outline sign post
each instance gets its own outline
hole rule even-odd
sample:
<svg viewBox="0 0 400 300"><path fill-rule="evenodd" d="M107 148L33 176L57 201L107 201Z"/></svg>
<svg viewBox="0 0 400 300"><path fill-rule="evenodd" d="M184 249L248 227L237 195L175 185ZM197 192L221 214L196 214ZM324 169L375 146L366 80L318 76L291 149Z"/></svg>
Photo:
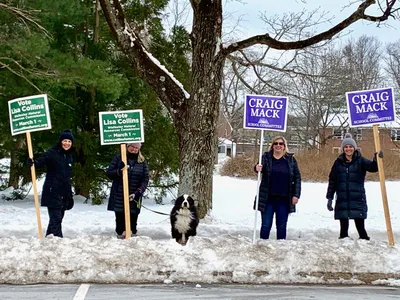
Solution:
<svg viewBox="0 0 400 300"><path fill-rule="evenodd" d="M11 134L14 135L20 134L26 132L28 151L29 158L33 158L33 152L30 132L51 129L51 125L47 95L43 94L44 95L39 95L20 98L8 101L10 122L11 130ZM41 240L43 236L40 215L40 207L38 197L36 182L36 174L34 164L31 168L31 173L34 196L34 200L36 213L38 228L38 236Z"/></svg>
<svg viewBox="0 0 400 300"><path fill-rule="evenodd" d="M246 95L244 109L244 121L243 128L261 130L259 157L258 163L262 165L262 159L264 139L264 130L278 131L282 132L286 132L287 114L288 98L284 97L260 95ZM259 198L259 189L261 176L261 172L258 172L257 186L255 204L255 212L253 234L253 244L255 243L256 237L257 218Z"/></svg>
<svg viewBox="0 0 400 300"><path fill-rule="evenodd" d="M381 149L378 126L379 123L390 122L395 121L395 102L392 88L381 88L383 89L378 89L359 91L347 92L346 95L347 104L349 115L350 127L355 127L365 125L373 125L373 130L375 146L375 149L378 154ZM388 238L390 246L394 246L394 240L390 217L385 181L383 159L377 155L377 159L380 184L386 224Z"/></svg>
<svg viewBox="0 0 400 300"><path fill-rule="evenodd" d="M126 144L134 142L144 142L144 138L143 115L142 110L131 110L129 111L99 112L100 135L101 141L101 145L105 145L120 144L121 154L121 158L125 165L127 165ZM123 170L123 190L126 234L126 238L131 238L129 187L127 169L126 166Z"/></svg>

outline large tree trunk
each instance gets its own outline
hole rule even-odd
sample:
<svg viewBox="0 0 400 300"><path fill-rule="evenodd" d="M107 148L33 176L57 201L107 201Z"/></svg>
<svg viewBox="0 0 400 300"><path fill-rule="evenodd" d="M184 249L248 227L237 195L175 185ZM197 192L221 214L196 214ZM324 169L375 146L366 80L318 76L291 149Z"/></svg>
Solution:
<svg viewBox="0 0 400 300"><path fill-rule="evenodd" d="M20 188L19 183L19 176L17 171L19 163L20 163L16 154L23 148L24 144L24 139L20 137L23 135L16 137L13 151L11 151L10 156L10 173L8 183L8 187L14 187L14 189Z"/></svg>
<svg viewBox="0 0 400 300"><path fill-rule="evenodd" d="M192 88L190 101L181 109L181 114L174 119L179 139L180 157L180 179L179 194L191 194L197 202L200 217L204 217L212 207L212 185L215 150L217 146L216 125L218 117L222 71L224 60L216 55L217 41L221 39L221 25L222 15L221 0L215 1L193 1L194 17L192 33Z"/></svg>

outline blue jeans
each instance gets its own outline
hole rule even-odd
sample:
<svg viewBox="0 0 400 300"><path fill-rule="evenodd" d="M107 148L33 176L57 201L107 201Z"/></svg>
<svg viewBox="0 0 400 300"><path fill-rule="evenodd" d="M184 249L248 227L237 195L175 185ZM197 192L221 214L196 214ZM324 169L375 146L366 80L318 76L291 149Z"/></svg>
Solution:
<svg viewBox="0 0 400 300"><path fill-rule="evenodd" d="M270 232L272 227L274 214L275 214L276 222L277 238L278 240L282 239L286 239L286 232L287 224L289 213L289 206L287 202L287 198L273 197L269 196L268 201L266 205L266 209L264 213L261 213L261 221L262 221L260 233L260 239L269 239Z"/></svg>

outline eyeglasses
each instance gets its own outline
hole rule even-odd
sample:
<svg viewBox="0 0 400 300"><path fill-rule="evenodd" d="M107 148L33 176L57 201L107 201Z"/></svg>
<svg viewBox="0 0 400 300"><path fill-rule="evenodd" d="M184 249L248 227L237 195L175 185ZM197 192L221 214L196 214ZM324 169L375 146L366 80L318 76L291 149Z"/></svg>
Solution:
<svg viewBox="0 0 400 300"><path fill-rule="evenodd" d="M285 145L284 142L274 142L273 145L277 145L284 146Z"/></svg>

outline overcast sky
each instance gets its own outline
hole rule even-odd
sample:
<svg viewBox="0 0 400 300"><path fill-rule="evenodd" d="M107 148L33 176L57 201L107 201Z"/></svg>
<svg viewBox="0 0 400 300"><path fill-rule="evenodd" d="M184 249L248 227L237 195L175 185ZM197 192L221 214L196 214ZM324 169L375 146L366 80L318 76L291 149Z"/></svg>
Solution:
<svg viewBox="0 0 400 300"><path fill-rule="evenodd" d="M303 10L312 11L319 8L318 16L325 11L328 22L318 27L318 32L325 30L331 26L338 23L355 11L360 2L348 6L349 0L337 0L333 1L329 0L283 0L279 1L273 0L227 0L224 6L224 15L229 17L224 24L231 26L240 16L243 20L241 26L242 38L246 36L265 33L265 24L260 19L260 14L266 14L270 16L277 15L283 15L290 12L299 12ZM376 23L360 21L355 24L351 25L349 31L352 37L357 37L363 34L377 36L383 42L390 42L395 40L399 36L398 23L399 22L391 19L386 25L382 24L378 28ZM373 9L370 9L366 12L372 15L379 15L379 12Z"/></svg>

